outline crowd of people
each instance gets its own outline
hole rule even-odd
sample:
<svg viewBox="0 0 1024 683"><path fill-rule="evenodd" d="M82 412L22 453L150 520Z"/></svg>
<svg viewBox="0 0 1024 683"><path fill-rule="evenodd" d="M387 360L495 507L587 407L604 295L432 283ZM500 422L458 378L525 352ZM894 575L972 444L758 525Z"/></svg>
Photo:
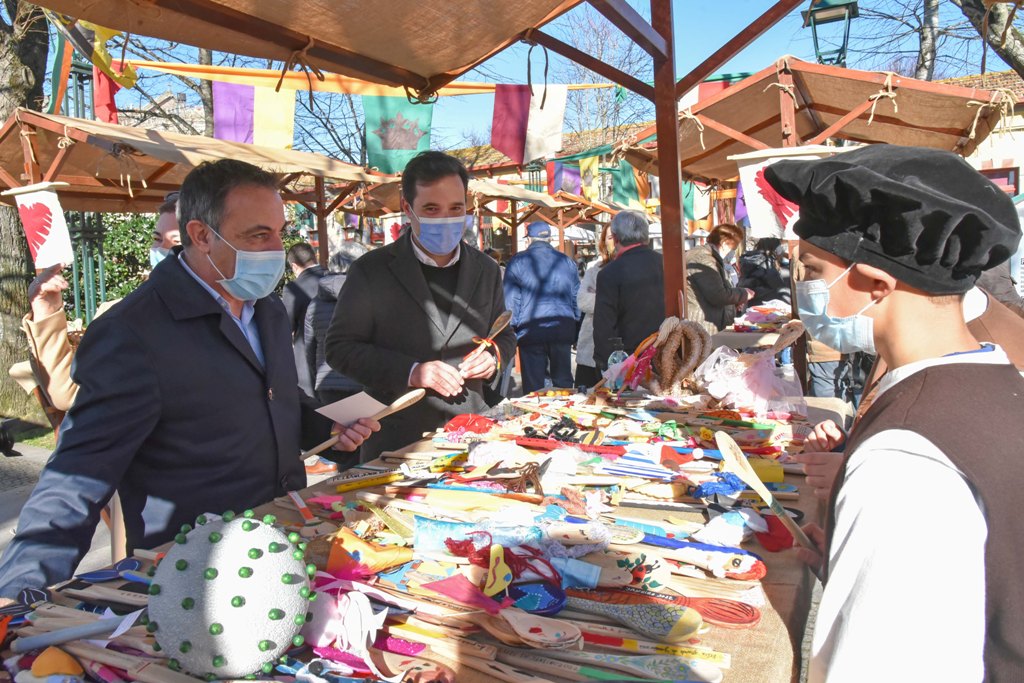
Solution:
<svg viewBox="0 0 1024 683"><path fill-rule="evenodd" d="M122 499L129 551L165 543L202 512L249 508L305 485L305 476L347 467L409 444L458 415L481 412L501 401L517 348L523 390L594 385L619 350L632 351L666 317L662 255L650 248L647 215L621 210L595 238L598 255L581 276L574 261L554 248L545 222L527 226L528 246L501 269L495 259L465 242L468 174L461 161L440 152L425 152L412 159L402 176L401 207L409 226L394 243L362 254L339 254L324 271L309 244L283 248L284 207L273 176L241 161L225 160L196 167L161 211L148 281L94 320L71 362L57 268L41 272L31 286L32 310L24 321L45 391L65 415L56 449L20 517L16 536L0 562L0 597L67 579L87 550L101 510L116 490ZM765 172L774 190L800 208L795 246L764 238L744 250L746 235L738 225L720 224L686 254L688 314L713 334L729 326L743 306L790 300L811 335L811 394L837 396L843 358L874 358L852 430L830 421L816 425L797 459L816 495L828 501L828 525L807 527L820 552L800 551L825 584L812 647L811 680L854 680L873 671L864 654L879 643L901 643L900 671L940 680L1009 680L1024 662L1024 599L1011 559L1024 528L1005 506L1024 485L1020 404L1024 391L1024 318L978 285L984 274L1001 269L1021 238L1018 216L1005 194L952 153L879 144L816 161L779 161ZM415 387L427 390L426 399L390 418L385 428L368 418L347 426L328 423L314 409L362 391L387 404ZM888 495L901 486L923 491L944 507L941 519L900 513ZM932 657L933 644L948 639L951 567L955 567L958 657ZM330 434L340 438L325 460L302 467L301 452ZM491 327L508 309L512 325L492 334ZM49 325L59 361L41 337ZM295 277L274 295L288 266Z"/></svg>

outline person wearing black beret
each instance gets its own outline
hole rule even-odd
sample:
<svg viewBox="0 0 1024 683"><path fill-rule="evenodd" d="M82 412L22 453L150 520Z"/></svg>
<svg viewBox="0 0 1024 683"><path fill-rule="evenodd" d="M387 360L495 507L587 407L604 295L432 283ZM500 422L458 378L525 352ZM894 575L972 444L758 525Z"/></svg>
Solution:
<svg viewBox="0 0 1024 683"><path fill-rule="evenodd" d="M766 169L765 178L780 195L797 204L801 214L794 226L805 276L796 286L797 308L811 335L839 351L877 353L890 370L881 380L876 398L851 431L829 509L827 531L809 524L807 530L822 552L801 551L801 558L817 567L825 583L813 637L809 681L851 681L879 677L889 680L984 681L1020 680L1024 673L1024 598L1015 548L1024 534L1024 518L1004 509L1024 488L1024 423L1021 419L1024 380L998 345L978 343L964 323L963 300L982 272L1007 260L1020 242L1021 228L1010 198L953 152L878 144L813 161L780 161ZM956 656L937 656L936 646L956 634ZM881 642L897 646L899 657L870 657ZM925 494L917 505L911 491Z"/></svg>

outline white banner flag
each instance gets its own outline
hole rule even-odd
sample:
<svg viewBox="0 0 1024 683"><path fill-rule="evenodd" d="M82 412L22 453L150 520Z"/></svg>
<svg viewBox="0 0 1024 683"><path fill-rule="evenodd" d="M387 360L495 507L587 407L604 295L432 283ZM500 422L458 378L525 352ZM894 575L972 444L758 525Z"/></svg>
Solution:
<svg viewBox="0 0 1024 683"><path fill-rule="evenodd" d="M69 233L62 208L56 192L49 190L39 190L15 195L19 214L22 221L33 261L36 269L43 269L58 263L68 265L73 262L73 251Z"/></svg>

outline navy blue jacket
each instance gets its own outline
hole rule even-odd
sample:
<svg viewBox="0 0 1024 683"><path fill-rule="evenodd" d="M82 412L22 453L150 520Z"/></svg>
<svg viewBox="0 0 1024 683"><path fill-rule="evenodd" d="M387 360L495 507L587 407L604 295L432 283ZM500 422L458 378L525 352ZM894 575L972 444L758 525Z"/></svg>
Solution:
<svg viewBox="0 0 1024 683"><path fill-rule="evenodd" d="M658 330L665 317L663 261L662 255L654 251L646 245L641 245L622 253L598 272L594 318L594 357L597 368L604 370L607 366L607 360L614 349L611 339L622 338L626 354L631 353L649 335Z"/></svg>
<svg viewBox="0 0 1024 683"><path fill-rule="evenodd" d="M124 512L129 550L163 544L200 513L250 508L305 485L305 474L300 459L300 403L289 322L280 299L273 295L255 302L255 316L267 368L261 366L242 332L224 309L183 268L176 257L166 258L156 267L148 281L90 325L77 352L71 375L81 388L64 421L56 449L20 515L17 534L0 561L0 596L13 597L23 587L43 587L68 578L88 549L101 511L116 488L120 492Z"/></svg>
<svg viewBox="0 0 1024 683"><path fill-rule="evenodd" d="M582 317L576 301L580 283L578 269L570 258L556 250L547 242L533 241L528 248L511 259L506 268L503 285L506 305L512 312L512 323L520 344L544 343L574 343L577 332L576 322Z"/></svg>
<svg viewBox="0 0 1024 683"><path fill-rule="evenodd" d="M337 303L339 293L347 276L342 273L328 273L318 280L318 291L308 306L305 316L304 325L305 351L308 370L313 380L313 387L316 392L326 391L337 392L359 392L364 388L356 381L332 369L326 359L326 337Z"/></svg>

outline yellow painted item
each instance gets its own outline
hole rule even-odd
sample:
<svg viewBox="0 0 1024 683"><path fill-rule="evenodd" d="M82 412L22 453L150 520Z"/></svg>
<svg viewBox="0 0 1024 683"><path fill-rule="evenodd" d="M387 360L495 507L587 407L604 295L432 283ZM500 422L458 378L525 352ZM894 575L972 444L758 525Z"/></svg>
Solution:
<svg viewBox="0 0 1024 683"><path fill-rule="evenodd" d="M82 667L73 657L56 647L48 647L36 658L31 667L32 676L45 679L49 676L81 676L85 674Z"/></svg>

